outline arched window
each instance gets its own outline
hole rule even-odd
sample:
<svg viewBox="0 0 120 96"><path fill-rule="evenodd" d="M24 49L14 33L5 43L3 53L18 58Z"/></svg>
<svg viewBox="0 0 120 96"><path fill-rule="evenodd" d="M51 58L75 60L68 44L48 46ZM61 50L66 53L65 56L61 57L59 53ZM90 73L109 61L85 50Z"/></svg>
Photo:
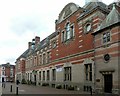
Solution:
<svg viewBox="0 0 120 96"><path fill-rule="evenodd" d="M61 42L65 42L71 39L75 36L75 32L74 34L75 30L74 28L75 28L74 24L70 24L70 22L68 22L67 24L66 22L65 28L66 29L62 31L61 36Z"/></svg>
<svg viewBox="0 0 120 96"><path fill-rule="evenodd" d="M87 23L85 26L85 32L83 33L89 33L91 30L91 23Z"/></svg>
<svg viewBox="0 0 120 96"><path fill-rule="evenodd" d="M70 39L71 32L70 31L70 24L68 22L66 25L66 38L67 40Z"/></svg>

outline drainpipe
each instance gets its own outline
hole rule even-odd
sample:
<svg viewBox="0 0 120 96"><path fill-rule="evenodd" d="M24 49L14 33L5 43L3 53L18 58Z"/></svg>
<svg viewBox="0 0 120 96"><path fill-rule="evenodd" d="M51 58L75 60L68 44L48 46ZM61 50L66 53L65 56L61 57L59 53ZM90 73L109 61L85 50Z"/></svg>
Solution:
<svg viewBox="0 0 120 96"><path fill-rule="evenodd" d="M95 53L95 35L93 35L93 42L94 54L94 91L96 94L96 66Z"/></svg>

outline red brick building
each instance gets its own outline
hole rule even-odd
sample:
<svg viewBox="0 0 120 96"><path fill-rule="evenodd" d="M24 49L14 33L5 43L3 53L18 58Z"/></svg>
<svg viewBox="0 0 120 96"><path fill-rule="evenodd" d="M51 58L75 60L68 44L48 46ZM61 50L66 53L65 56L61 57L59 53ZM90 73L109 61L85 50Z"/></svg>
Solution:
<svg viewBox="0 0 120 96"><path fill-rule="evenodd" d="M85 6L81 7L73 3L70 3L65 6L60 13L57 20L55 22L55 32L54 32L49 36L44 39L44 40L40 41L40 37L35 36L35 39L31 40L33 41L28 43L28 48L21 56L17 58L16 63L16 78L17 78L22 82L23 78L27 83L33 83L37 85L48 85L54 87L60 87L65 89L69 89L71 88L75 90L79 90L90 91L91 87L94 91L101 92L106 92L103 87L102 87L100 91L97 88L97 81L102 81L98 78L96 78L100 75L96 73L99 69L95 68L97 67L96 55L96 44L99 44L99 42L96 43L96 33L106 19L105 18L111 14L112 10L112 4L108 6L105 4L101 2L90 2L85 5ZM114 87L111 88L112 92L117 94L120 90L120 89L117 85L117 87L118 88ZM119 9L119 3L116 3L116 10ZM117 92L113 91L117 90ZM120 27L119 24L118 27ZM119 10L118 13L119 15ZM102 60L101 63L103 62ZM120 83L115 83L118 84Z"/></svg>
<svg viewBox="0 0 120 96"><path fill-rule="evenodd" d="M7 64L1 64L0 67L0 81L3 81L8 82L13 81L14 83L15 77L15 65L11 65L10 63L5 63Z"/></svg>
<svg viewBox="0 0 120 96"><path fill-rule="evenodd" d="M15 71L17 72L17 75L20 75L15 79L18 80L16 79L21 80L24 78L25 68L25 59L24 58L20 58L20 60L18 57L17 63L19 64L16 64L16 68L17 67Z"/></svg>

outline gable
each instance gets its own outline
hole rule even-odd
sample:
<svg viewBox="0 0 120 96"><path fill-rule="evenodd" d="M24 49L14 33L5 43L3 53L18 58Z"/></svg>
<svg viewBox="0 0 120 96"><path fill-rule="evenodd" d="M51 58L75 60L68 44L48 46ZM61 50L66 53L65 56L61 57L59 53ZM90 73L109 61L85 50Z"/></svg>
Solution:
<svg viewBox="0 0 120 96"><path fill-rule="evenodd" d="M66 5L61 12L60 11L59 17L57 22L60 23L61 22L66 18L72 14L79 9L79 6L73 3L70 3Z"/></svg>

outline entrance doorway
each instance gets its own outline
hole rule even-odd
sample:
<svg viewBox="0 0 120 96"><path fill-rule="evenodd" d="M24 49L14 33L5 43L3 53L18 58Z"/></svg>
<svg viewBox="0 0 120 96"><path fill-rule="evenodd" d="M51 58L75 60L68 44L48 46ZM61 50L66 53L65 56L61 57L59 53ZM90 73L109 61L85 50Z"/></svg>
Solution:
<svg viewBox="0 0 120 96"><path fill-rule="evenodd" d="M104 92L108 93L112 93L112 74L105 74L104 77Z"/></svg>

